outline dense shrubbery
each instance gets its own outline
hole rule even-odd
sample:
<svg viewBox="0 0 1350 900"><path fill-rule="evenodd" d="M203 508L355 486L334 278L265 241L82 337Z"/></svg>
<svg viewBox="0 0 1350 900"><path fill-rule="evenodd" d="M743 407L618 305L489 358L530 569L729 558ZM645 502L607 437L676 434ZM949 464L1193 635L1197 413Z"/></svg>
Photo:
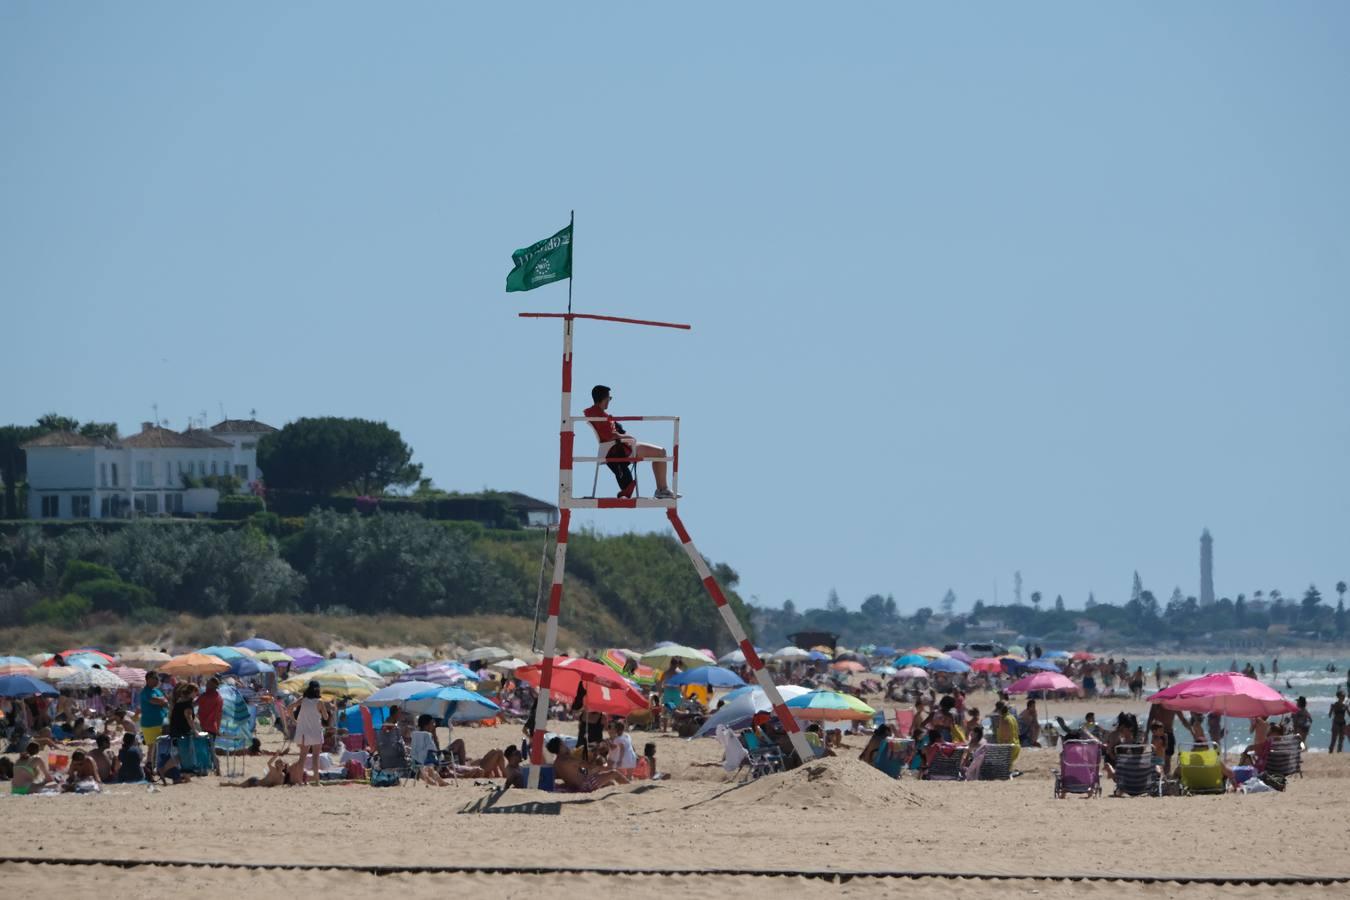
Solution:
<svg viewBox="0 0 1350 900"><path fill-rule="evenodd" d="M262 498L256 496L235 494L220 497L217 504L216 518L231 520L239 520L246 519L256 514L264 512L265 507Z"/></svg>
<svg viewBox="0 0 1350 900"><path fill-rule="evenodd" d="M393 497L366 498L354 496L334 496L268 489L267 503L270 510L284 517L303 517L316 510L324 509L342 513L357 511L365 512L368 506L385 513L407 513L435 520L477 522L493 528L518 528L521 522L504 498L490 494L479 496L441 496L425 498Z"/></svg>
<svg viewBox="0 0 1350 900"><path fill-rule="evenodd" d="M184 612L203 617L297 611L406 616L533 615L539 581L542 532L530 530L489 530L474 522L438 522L418 515L317 511L304 519L257 512L242 522L171 523L143 520L53 529L34 524L0 538L0 620L72 626L82 617L107 611L140 622ZM641 643L670 638L704 646L726 646L726 632L677 542L658 534L605 537L577 532L570 543L566 624L590 640ZM744 609L732 590L737 575L724 565L715 568L738 612Z"/></svg>

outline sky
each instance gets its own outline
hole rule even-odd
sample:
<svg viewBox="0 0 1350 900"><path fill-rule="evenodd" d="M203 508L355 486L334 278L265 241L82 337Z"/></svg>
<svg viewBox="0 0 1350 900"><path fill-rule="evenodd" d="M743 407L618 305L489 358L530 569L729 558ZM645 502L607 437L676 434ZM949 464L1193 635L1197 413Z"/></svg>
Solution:
<svg viewBox="0 0 1350 900"><path fill-rule="evenodd" d="M505 294L511 251L554 233L576 209L575 310L693 323L690 333L580 322L576 339L577 386L612 385L615 413L681 416L681 514L702 552L738 570L742 595L764 604L822 605L831 588L854 608L870 593L893 594L901 608L1010 600L1014 571L1048 599L1126 601L1135 569L1158 596L1199 593L1199 533L1212 530L1218 595L1332 586L1350 572L1350 6L1338 2L1138 4L637 4L51 3L8 0L0 9L0 422L27 422L50 410L138 430L141 420L256 416L277 426L305 415L361 416L390 422L440 488L509 489L555 498L560 326L514 315L566 309L566 286ZM603 531L665 529L661 511L580 513L574 523ZM669 433L649 424L638 435L663 444Z"/></svg>

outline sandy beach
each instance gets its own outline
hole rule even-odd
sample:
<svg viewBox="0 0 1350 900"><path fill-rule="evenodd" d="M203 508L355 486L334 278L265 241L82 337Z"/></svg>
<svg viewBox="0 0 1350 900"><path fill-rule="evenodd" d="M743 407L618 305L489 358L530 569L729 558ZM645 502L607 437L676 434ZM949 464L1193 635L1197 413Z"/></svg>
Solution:
<svg viewBox="0 0 1350 900"><path fill-rule="evenodd" d="M1119 894L1120 882L1037 881L1030 877L1350 876L1341 824L1350 813L1350 756L1306 755L1305 772L1284 794L1160 799L1052 800L1053 750L1024 749L1017 765L1024 775L1006 783L895 782L855 759L865 738L849 736L841 756L749 783L707 765L721 758L717 742L653 735L661 768L673 777L576 796L513 790L497 797L494 785L464 781L442 789L410 784L383 790L358 784L229 791L211 777L150 792L143 786L112 786L99 796L2 797L7 858L136 860L331 866L483 866L623 869L896 872L932 874L931 878L855 878L839 886L808 878L715 874L684 875L423 873L374 874L367 871L77 867L0 863L0 877L18 893L38 890L55 877L69 890L95 889L104 897L143 897L161 887L179 896L204 897L245 890L303 892L396 890L400 896L430 896L463 889L484 897L530 896L553 887L701 897L837 890L852 896L950 894L956 884L964 896L1094 897ZM1253 896L1273 888L1161 883L1128 887L1156 897ZM473 755L520 739L518 727L456 728ZM1050 707L1070 719L1092 707L1101 720L1123 707L1142 713L1143 705L1076 701ZM1345 896L1341 886L1281 886L1280 896ZM252 758L246 772L259 775L264 762ZM953 874L988 877L954 881Z"/></svg>

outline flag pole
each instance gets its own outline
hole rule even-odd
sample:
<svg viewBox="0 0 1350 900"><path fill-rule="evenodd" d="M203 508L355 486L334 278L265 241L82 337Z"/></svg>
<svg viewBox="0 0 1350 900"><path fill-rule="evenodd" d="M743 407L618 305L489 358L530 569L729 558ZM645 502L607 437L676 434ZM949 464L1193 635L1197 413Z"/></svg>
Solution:
<svg viewBox="0 0 1350 900"><path fill-rule="evenodd" d="M569 248L569 286L568 313L572 313L572 301L573 263L573 250L575 237L574 226L574 211L572 209L569 220L569 233L570 231Z"/></svg>

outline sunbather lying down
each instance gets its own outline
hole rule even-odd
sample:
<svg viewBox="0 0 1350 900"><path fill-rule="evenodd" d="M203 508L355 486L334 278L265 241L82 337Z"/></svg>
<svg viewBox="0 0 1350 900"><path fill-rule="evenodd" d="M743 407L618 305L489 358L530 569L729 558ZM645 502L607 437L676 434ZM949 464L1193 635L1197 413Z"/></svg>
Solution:
<svg viewBox="0 0 1350 900"><path fill-rule="evenodd" d="M479 760L466 760L466 749L462 739L456 739L450 744L448 761L440 765L424 765L418 771L418 779L433 786L448 786L454 779L465 778L507 778L507 762L505 753L500 750L490 750Z"/></svg>
<svg viewBox="0 0 1350 900"><path fill-rule="evenodd" d="M588 793L603 787L630 783L629 778L617 770L584 766L559 737L555 736L546 745L546 749L555 756L554 766L556 781L577 792Z"/></svg>
<svg viewBox="0 0 1350 900"><path fill-rule="evenodd" d="M250 777L241 782L221 782L219 786L243 788L266 787L303 784L304 779L303 760L298 760L288 765L283 759L274 758L269 761L266 773L262 776L256 776Z"/></svg>

